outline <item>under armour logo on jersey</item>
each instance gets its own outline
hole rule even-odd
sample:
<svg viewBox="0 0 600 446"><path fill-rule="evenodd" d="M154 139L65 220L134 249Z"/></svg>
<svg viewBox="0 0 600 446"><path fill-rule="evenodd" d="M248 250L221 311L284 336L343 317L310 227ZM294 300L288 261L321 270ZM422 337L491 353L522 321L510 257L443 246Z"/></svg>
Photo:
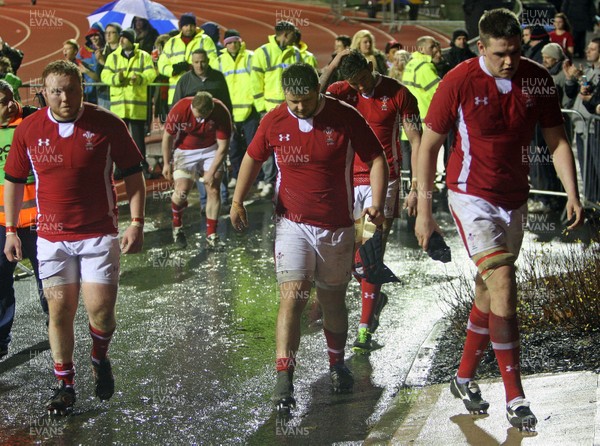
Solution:
<svg viewBox="0 0 600 446"><path fill-rule="evenodd" d="M376 295L375 293L364 293L363 296L363 298L368 299L375 299Z"/></svg>
<svg viewBox="0 0 600 446"><path fill-rule="evenodd" d="M41 139L38 139L38 146L44 146L48 147L49 145L50 140L47 137L45 140Z"/></svg>
<svg viewBox="0 0 600 446"><path fill-rule="evenodd" d="M507 366L506 367L506 372L510 372L515 371L519 369L519 367L518 365L514 366L509 365Z"/></svg>
<svg viewBox="0 0 600 446"><path fill-rule="evenodd" d="M286 141L290 141L291 135L289 134L279 134L278 137L280 142Z"/></svg>
<svg viewBox="0 0 600 446"><path fill-rule="evenodd" d="M488 105L488 97L482 97L484 98L476 97L475 96L474 102L475 100L475 105L480 105L482 102L483 104L484 105Z"/></svg>

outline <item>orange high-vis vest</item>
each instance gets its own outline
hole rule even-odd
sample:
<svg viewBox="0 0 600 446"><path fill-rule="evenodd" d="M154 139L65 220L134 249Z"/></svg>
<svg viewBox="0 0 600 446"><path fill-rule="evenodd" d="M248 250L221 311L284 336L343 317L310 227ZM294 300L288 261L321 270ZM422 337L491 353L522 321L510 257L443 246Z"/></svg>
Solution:
<svg viewBox="0 0 600 446"><path fill-rule="evenodd" d="M6 221L4 205L4 167L10 146L14 133L15 128L22 122L23 118L20 116L21 112L19 112L19 117L10 122L7 127L0 127L0 220L0 225L6 226ZM23 202L21 210L18 217L18 222L10 222L21 228L29 227L35 225L37 212L36 199L36 193L34 179L33 175L30 175L24 188Z"/></svg>

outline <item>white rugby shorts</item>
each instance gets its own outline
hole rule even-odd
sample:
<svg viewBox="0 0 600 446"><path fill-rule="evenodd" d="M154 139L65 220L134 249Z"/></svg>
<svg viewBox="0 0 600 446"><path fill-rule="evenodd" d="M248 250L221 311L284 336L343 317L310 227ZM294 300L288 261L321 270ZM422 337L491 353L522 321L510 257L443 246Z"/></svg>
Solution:
<svg viewBox="0 0 600 446"><path fill-rule="evenodd" d="M339 290L345 289L352 276L353 251L354 243L354 226L332 230L325 229L302 223L293 222L283 217L276 217L275 244L275 264L277 279L279 284L291 281L314 281L317 287L324 289Z"/></svg>
<svg viewBox="0 0 600 446"><path fill-rule="evenodd" d="M107 235L99 237L91 238L78 241L52 242L38 236L37 244L39 267L39 276L43 281L45 287L50 287L83 282L116 285L119 279L120 261L120 249L118 237L114 235Z"/></svg>
<svg viewBox="0 0 600 446"><path fill-rule="evenodd" d="M353 216L354 220L358 220L360 217L364 209L372 205L372 190L370 185L358 185L353 188L354 192L354 203ZM400 179L389 181L387 189L384 209L384 214L386 218L395 218L398 207Z"/></svg>
<svg viewBox="0 0 600 446"><path fill-rule="evenodd" d="M206 171L210 169L214 160L217 150L217 143L209 147L192 150L187 150L175 149L173 157L173 177L175 180L183 178L195 181L198 178L202 177ZM223 171L223 165L221 165L217 171Z"/></svg>
<svg viewBox="0 0 600 446"><path fill-rule="evenodd" d="M526 203L518 209L508 210L493 204L482 198L449 190L448 195L449 207L454 219L461 237L470 257L482 252L495 248L503 246L507 247L509 252L518 257L527 221L527 207Z"/></svg>

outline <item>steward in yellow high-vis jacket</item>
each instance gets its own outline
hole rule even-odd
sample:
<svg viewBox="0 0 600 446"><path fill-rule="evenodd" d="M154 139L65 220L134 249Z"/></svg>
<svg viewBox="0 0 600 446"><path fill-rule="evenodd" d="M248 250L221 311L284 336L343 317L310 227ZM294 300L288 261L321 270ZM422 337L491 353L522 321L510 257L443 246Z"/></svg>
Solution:
<svg viewBox="0 0 600 446"><path fill-rule="evenodd" d="M148 110L148 85L156 78L157 74L150 54L140 49L135 42L135 33L133 29L123 29L120 34L120 48L114 51L107 57L101 76L101 81L110 86L110 110L126 122L133 138L144 158L144 164L146 167L145 156L146 152L145 143L145 126Z"/></svg>
<svg viewBox="0 0 600 446"><path fill-rule="evenodd" d="M216 45L213 41L201 28L197 28L196 18L193 13L184 13L179 20L180 33L174 36L166 42L158 61L158 70L160 74L169 78L169 91L168 102L170 107L172 105L176 86L179 79L190 68L192 52L197 49L205 49L211 63L216 59L217 55Z"/></svg>
<svg viewBox="0 0 600 446"><path fill-rule="evenodd" d="M275 27L275 34L268 37L269 42L256 49L252 61L252 81L255 104L259 113L271 110L284 101L284 94L281 82L283 70L292 64L303 62L300 50L294 46L297 29L293 23L285 21L279 21Z"/></svg>
<svg viewBox="0 0 600 446"><path fill-rule="evenodd" d="M241 163L247 147L252 140L259 124L260 116L256 109L252 86L252 61L254 52L247 49L238 31L234 29L230 29L225 32L223 41L225 48L212 66L225 76L232 104L232 114L235 130L232 137L229 150L229 158L232 168L231 178L229 186L234 188Z"/></svg>

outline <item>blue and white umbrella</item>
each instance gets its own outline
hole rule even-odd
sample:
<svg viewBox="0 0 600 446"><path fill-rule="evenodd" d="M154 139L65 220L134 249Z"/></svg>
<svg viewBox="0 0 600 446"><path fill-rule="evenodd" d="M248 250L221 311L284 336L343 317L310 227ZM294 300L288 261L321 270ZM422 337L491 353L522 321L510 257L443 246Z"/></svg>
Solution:
<svg viewBox="0 0 600 446"><path fill-rule="evenodd" d="M124 28L130 27L134 17L140 17L145 19L161 34L167 33L178 28L178 21L174 14L161 4L148 0L117 0L104 5L89 15L87 18L91 27L92 23L101 22L105 28L110 23L116 22Z"/></svg>

